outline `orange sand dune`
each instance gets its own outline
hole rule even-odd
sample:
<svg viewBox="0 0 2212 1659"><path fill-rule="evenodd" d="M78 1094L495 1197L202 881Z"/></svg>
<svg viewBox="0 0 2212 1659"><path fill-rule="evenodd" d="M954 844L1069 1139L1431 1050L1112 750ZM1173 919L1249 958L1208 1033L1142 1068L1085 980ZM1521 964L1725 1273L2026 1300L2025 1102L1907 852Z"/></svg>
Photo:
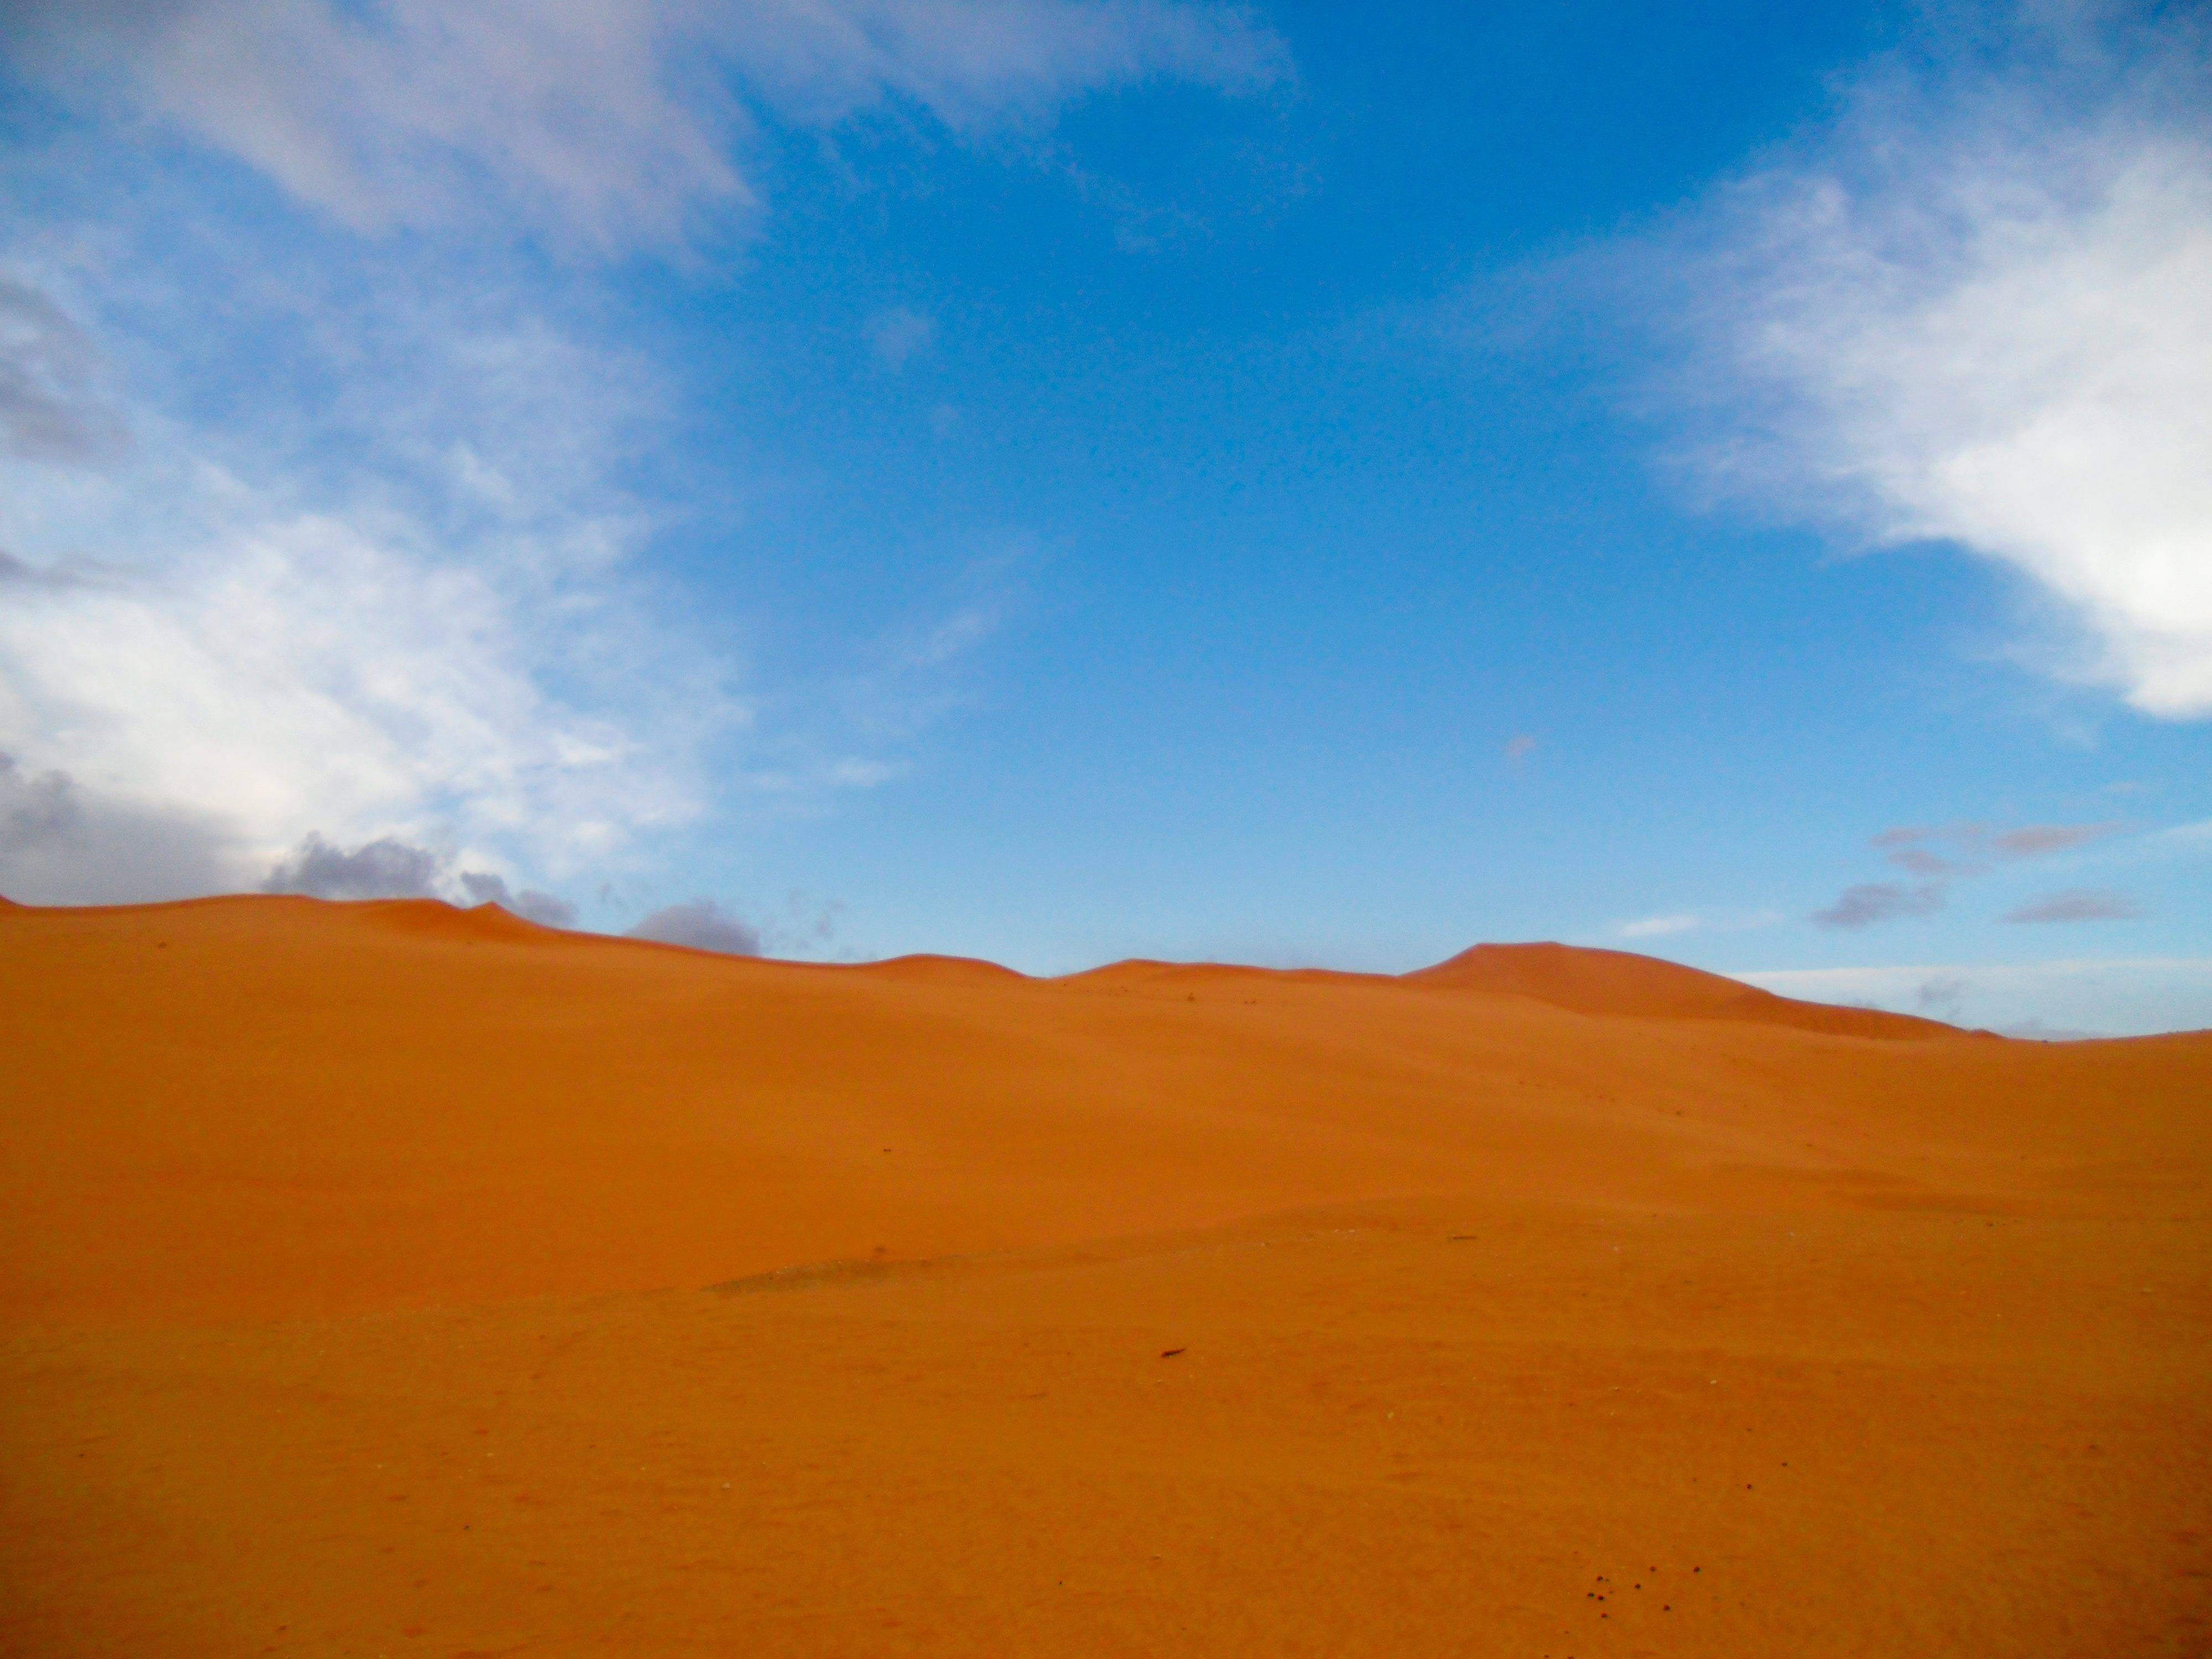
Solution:
<svg viewBox="0 0 2212 1659"><path fill-rule="evenodd" d="M841 968L750 961L538 929L496 911L255 897L110 910L0 910L6 1073L0 1203L0 1653L435 1653L2154 1654L2212 1648L2212 1036L2039 1046L1782 1000L1650 959L1548 946L1487 947L1406 978L1137 963L1050 981L946 957Z"/></svg>

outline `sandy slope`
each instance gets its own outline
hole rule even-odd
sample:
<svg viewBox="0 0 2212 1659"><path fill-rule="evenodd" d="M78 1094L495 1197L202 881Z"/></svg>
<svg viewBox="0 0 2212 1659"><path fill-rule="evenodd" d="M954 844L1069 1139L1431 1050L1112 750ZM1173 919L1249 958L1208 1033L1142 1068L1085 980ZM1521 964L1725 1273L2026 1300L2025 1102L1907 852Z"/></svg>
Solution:
<svg viewBox="0 0 2212 1659"><path fill-rule="evenodd" d="M1617 952L1492 946L1406 979L1135 963L1053 982L939 957L848 969L756 963L539 931L494 912L257 898L107 911L1 911L0 1651L9 1653L525 1653L2097 1654L2212 1650L2212 1036L2044 1047L1802 1004Z"/></svg>

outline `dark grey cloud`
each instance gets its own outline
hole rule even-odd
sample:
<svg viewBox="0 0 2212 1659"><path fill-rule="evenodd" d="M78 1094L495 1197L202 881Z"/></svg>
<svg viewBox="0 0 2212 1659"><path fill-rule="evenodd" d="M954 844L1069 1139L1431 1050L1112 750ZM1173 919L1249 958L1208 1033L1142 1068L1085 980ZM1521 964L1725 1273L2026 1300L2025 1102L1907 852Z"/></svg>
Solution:
<svg viewBox="0 0 2212 1659"><path fill-rule="evenodd" d="M260 886L263 892L303 895L332 900L442 898L457 884L471 905L494 903L518 916L546 927L569 927L577 921L574 906L553 895L533 890L512 890L503 877L485 872L452 872L447 856L389 835L347 851L312 833L294 854L278 864Z"/></svg>
<svg viewBox="0 0 2212 1659"><path fill-rule="evenodd" d="M143 902L236 892L252 884L244 850L228 826L175 811L148 808L107 799L58 770L34 774L0 752L0 895L31 904L103 904ZM495 902L523 918L550 927L573 927L576 911L558 896L528 889L512 890L502 877L477 871L452 874L447 858L390 836L348 850L312 834L258 884L258 890L337 899L440 897L456 883L473 903Z"/></svg>
<svg viewBox="0 0 2212 1659"><path fill-rule="evenodd" d="M124 445L121 422L98 395L95 384L98 355L82 330L44 293L19 280L0 273L0 454L39 461L84 464L107 459Z"/></svg>
<svg viewBox="0 0 2212 1659"><path fill-rule="evenodd" d="M727 911L712 899L701 897L660 909L647 916L628 931L628 937L735 955L757 956L762 953L762 939L758 929Z"/></svg>
<svg viewBox="0 0 2212 1659"><path fill-rule="evenodd" d="M236 878L238 851L223 827L182 812L150 809L113 800L85 788L64 772L27 772L11 757L0 753L0 893L20 902L37 904L98 904L143 902L204 896L232 889Z"/></svg>
<svg viewBox="0 0 2212 1659"><path fill-rule="evenodd" d="M75 798L74 785L67 775L57 772L33 775L22 772L12 757L0 755L0 830L13 839L28 842L46 839L63 832L82 811Z"/></svg>
<svg viewBox="0 0 2212 1659"><path fill-rule="evenodd" d="M1812 921L1826 927L1855 928L1894 919L1929 915L1942 907L1943 888L1931 882L1911 887L1895 883L1858 884L1846 889L1832 906L1812 915Z"/></svg>
<svg viewBox="0 0 2212 1659"><path fill-rule="evenodd" d="M504 878L495 874L471 872L460 874L458 880L472 905L495 904L511 914L546 927L573 928L577 918L576 907L557 896L534 890L511 890Z"/></svg>
<svg viewBox="0 0 2212 1659"><path fill-rule="evenodd" d="M2012 923L2066 923L2132 919L2141 915L2139 909L2122 895L2110 890L2081 889L2053 893L2008 913L2003 920Z"/></svg>
<svg viewBox="0 0 2212 1659"><path fill-rule="evenodd" d="M261 891L276 894L297 894L336 901L436 896L443 861L433 852L387 836L347 851L327 842L319 834L310 834L292 855L279 863L262 884Z"/></svg>

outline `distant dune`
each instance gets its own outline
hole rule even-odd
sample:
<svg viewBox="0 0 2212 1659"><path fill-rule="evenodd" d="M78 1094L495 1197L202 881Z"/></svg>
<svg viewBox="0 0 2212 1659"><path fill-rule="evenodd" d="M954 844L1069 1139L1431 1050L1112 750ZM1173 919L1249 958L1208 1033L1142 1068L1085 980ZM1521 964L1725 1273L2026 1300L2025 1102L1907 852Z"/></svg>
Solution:
<svg viewBox="0 0 2212 1659"><path fill-rule="evenodd" d="M2212 1607L2212 1035L2048 1046L1796 1001L1651 958L1550 945L1486 945L1404 977L1131 962L1054 981L942 956L846 967L772 963L538 928L495 909L253 897L87 911L0 907L0 1653L358 1653L1915 1655L2206 1652Z"/></svg>
<svg viewBox="0 0 2212 1659"><path fill-rule="evenodd" d="M926 983L951 984L992 984L1019 980L1024 977L1013 970L992 963L969 958L933 954L915 954L860 965L864 970L880 976Z"/></svg>
<svg viewBox="0 0 2212 1659"><path fill-rule="evenodd" d="M1957 1036L1957 1029L1935 1021L1872 1010L1837 1007L1787 999L1729 978L1643 956L1618 951L1538 943L1478 945L1442 963L1404 976L1413 983L1498 995L1516 995L1583 1013L1632 1018L1729 1019L1774 1024L1841 1035L1899 1039Z"/></svg>

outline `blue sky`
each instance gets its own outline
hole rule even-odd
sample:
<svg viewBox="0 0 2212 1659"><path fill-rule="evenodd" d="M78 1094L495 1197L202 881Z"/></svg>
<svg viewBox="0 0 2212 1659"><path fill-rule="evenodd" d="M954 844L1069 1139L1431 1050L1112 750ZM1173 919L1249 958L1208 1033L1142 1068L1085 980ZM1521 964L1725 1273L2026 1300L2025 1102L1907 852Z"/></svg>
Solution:
<svg viewBox="0 0 2212 1659"><path fill-rule="evenodd" d="M1796 991L2011 1027L2125 1032L2212 1022L2212 173L2206 35L2189 9L1713 6L1391 7L945 0L529 1L481 9L412 0L114 0L0 11L0 890L33 902L98 902L263 888L490 897L581 926L833 958L945 950L1058 972L1132 954L1404 969L1484 939L1550 938L1651 951Z"/></svg>

